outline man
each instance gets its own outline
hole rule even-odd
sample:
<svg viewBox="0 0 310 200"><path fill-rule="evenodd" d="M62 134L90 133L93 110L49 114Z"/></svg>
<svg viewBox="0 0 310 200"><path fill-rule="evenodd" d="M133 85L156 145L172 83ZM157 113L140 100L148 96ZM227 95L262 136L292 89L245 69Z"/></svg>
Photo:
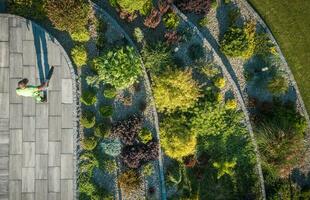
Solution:
<svg viewBox="0 0 310 200"><path fill-rule="evenodd" d="M43 94L43 91L47 89L48 83L48 81L45 82L39 86L36 86L28 85L29 80L25 78L18 82L18 86L16 89L17 96L18 95L26 97L31 97L35 98L37 102L46 102L46 98Z"/></svg>

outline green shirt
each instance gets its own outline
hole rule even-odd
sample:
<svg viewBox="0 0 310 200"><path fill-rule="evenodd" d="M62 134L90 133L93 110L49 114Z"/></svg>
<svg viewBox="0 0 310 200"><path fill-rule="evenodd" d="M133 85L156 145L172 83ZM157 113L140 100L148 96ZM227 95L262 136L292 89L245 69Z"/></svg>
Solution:
<svg viewBox="0 0 310 200"><path fill-rule="evenodd" d="M34 97L39 95L39 90L37 86L32 86L30 85L22 89L21 88L17 88L16 91L17 95L23 96L26 97Z"/></svg>

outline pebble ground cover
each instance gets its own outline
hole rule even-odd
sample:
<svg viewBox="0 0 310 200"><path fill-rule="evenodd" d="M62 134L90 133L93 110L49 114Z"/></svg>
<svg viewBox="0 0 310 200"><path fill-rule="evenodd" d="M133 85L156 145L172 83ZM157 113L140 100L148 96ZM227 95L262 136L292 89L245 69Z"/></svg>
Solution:
<svg viewBox="0 0 310 200"><path fill-rule="evenodd" d="M307 125L298 104L295 92L278 56L275 46L261 27L238 1L224 1L219 5L214 0L178 0L173 2L199 29L212 45L232 74L240 90L236 90L215 61L211 50L206 47L200 36L172 8L172 1L126 0L94 1L98 7L85 0L48 1L9 1L9 11L35 20L52 32L59 39L70 54L80 76L81 102L80 131L77 190L79 199L259 199L263 198L257 168L257 159L244 116L236 95L239 91L245 100L257 141L262 160L267 199L288 199L293 196L298 199L307 199L309 192L304 157L305 146L304 141Z"/></svg>

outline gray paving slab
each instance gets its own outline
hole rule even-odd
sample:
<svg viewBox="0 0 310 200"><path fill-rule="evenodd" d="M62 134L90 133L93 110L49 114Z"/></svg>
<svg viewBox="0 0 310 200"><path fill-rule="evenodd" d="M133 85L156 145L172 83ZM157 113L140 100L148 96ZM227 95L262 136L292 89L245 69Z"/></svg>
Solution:
<svg viewBox="0 0 310 200"><path fill-rule="evenodd" d="M73 171L74 173L73 166L73 155L71 154L62 154L61 157L61 179L72 179L73 177Z"/></svg>
<svg viewBox="0 0 310 200"><path fill-rule="evenodd" d="M18 53L22 53L23 51L22 33L22 28L20 27L11 27L10 30L10 52Z"/></svg>
<svg viewBox="0 0 310 200"><path fill-rule="evenodd" d="M23 142L23 167L35 167L36 163L35 150L35 142Z"/></svg>
<svg viewBox="0 0 310 200"><path fill-rule="evenodd" d="M60 116L62 113L61 108L62 110L61 105L61 92L59 91L49 91L48 95L49 109L49 114L53 116L57 116L56 115Z"/></svg>
<svg viewBox="0 0 310 200"><path fill-rule="evenodd" d="M60 141L61 137L61 131L62 117L60 116L49 116L49 141Z"/></svg>
<svg viewBox="0 0 310 200"><path fill-rule="evenodd" d="M19 200L29 199L34 200L60 199L67 200L73 199L75 195L74 170L74 152L73 113L73 102L71 74L69 68L70 61L66 59L65 52L41 29L30 21L19 17L0 15L0 112L0 199ZM22 97L16 94L17 83L23 78L27 78L30 85L40 85L40 78L38 66L45 65L55 65L55 70L49 86L47 103L36 103L35 99ZM43 42L45 37L49 37L45 47ZM41 45L35 47L35 43Z"/></svg>
<svg viewBox="0 0 310 200"><path fill-rule="evenodd" d="M73 200L73 198L74 198L72 189L73 187L73 181L71 180L61 180L61 200Z"/></svg>
<svg viewBox="0 0 310 200"><path fill-rule="evenodd" d="M73 139L72 134L73 136L73 130L71 129L62 129L61 132L61 153L64 154L72 154L73 152L73 141L74 143Z"/></svg>
<svg viewBox="0 0 310 200"><path fill-rule="evenodd" d="M22 129L11 129L10 132L10 154L22 154L23 152L23 134Z"/></svg>
<svg viewBox="0 0 310 200"><path fill-rule="evenodd" d="M36 107L36 128L48 128L48 104L45 104L41 103L43 104L37 104Z"/></svg>
<svg viewBox="0 0 310 200"><path fill-rule="evenodd" d="M23 65L28 65L35 66L36 64L36 60L37 56L35 51L34 42L35 41L23 41L22 45L23 47ZM35 75L35 73L31 74L34 75Z"/></svg>
<svg viewBox="0 0 310 200"><path fill-rule="evenodd" d="M0 118L9 118L9 93L0 93Z"/></svg>
<svg viewBox="0 0 310 200"><path fill-rule="evenodd" d="M22 129L23 127L23 109L22 104L10 104L9 108L10 110L10 128L11 128L18 129L16 128Z"/></svg>
<svg viewBox="0 0 310 200"><path fill-rule="evenodd" d="M9 145L7 144L0 144L0 156L8 156L9 150Z"/></svg>
<svg viewBox="0 0 310 200"><path fill-rule="evenodd" d="M20 53L10 53L10 78L16 78L21 79L23 77L23 73L22 54ZM17 84L18 81L17 81L14 87L16 88Z"/></svg>
<svg viewBox="0 0 310 200"><path fill-rule="evenodd" d="M1 17L0 20L0 41L8 41L9 37L9 18L5 17Z"/></svg>
<svg viewBox="0 0 310 200"><path fill-rule="evenodd" d="M36 150L36 154L48 154L48 129L36 129L36 142L35 140L36 148L35 146Z"/></svg>
<svg viewBox="0 0 310 200"><path fill-rule="evenodd" d="M60 167L49 167L48 172L48 191L51 192L60 192Z"/></svg>
<svg viewBox="0 0 310 200"><path fill-rule="evenodd" d="M9 47L8 42L0 42L0 67L9 67Z"/></svg>
<svg viewBox="0 0 310 200"><path fill-rule="evenodd" d="M72 86L72 79L62 79L62 103L68 103L72 104L73 103Z"/></svg>
<svg viewBox="0 0 310 200"><path fill-rule="evenodd" d="M10 180L9 183L9 196L10 200L21 200L21 180Z"/></svg>
<svg viewBox="0 0 310 200"><path fill-rule="evenodd" d="M61 127L64 128L71 128L73 125L73 105L71 104L62 104L62 108Z"/></svg>
<svg viewBox="0 0 310 200"><path fill-rule="evenodd" d="M9 165L9 179L12 180L21 180L22 178L22 170L23 156L21 155L10 155L9 160L10 158Z"/></svg>
<svg viewBox="0 0 310 200"><path fill-rule="evenodd" d="M36 180L35 198L35 200L47 200L48 198L48 181L46 180Z"/></svg>
<svg viewBox="0 0 310 200"><path fill-rule="evenodd" d="M22 168L22 193L28 193L35 192L35 168L31 167L33 168ZM23 197L22 199L24 199Z"/></svg>
<svg viewBox="0 0 310 200"><path fill-rule="evenodd" d="M61 147L60 142L49 142L48 147L48 166L60 166L60 157L61 153L60 155Z"/></svg>
<svg viewBox="0 0 310 200"><path fill-rule="evenodd" d="M9 86L8 88L9 82L9 68L0 68L0 93L8 93L9 91Z"/></svg>
<svg viewBox="0 0 310 200"><path fill-rule="evenodd" d="M48 155L36 155L36 162L35 169L36 167L35 172L35 178L38 179L47 179L48 177Z"/></svg>
<svg viewBox="0 0 310 200"><path fill-rule="evenodd" d="M23 141L35 141L35 116L25 116L27 117L23 117Z"/></svg>
<svg viewBox="0 0 310 200"><path fill-rule="evenodd" d="M0 117L0 131L8 131L9 129L9 119L1 119Z"/></svg>

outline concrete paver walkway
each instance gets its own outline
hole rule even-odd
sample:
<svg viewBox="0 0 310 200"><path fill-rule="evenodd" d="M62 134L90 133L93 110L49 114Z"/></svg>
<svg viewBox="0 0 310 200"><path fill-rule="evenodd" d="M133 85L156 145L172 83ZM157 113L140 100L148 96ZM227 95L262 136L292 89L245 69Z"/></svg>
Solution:
<svg viewBox="0 0 310 200"><path fill-rule="evenodd" d="M58 199L69 200L74 198L75 186L75 160L74 154L75 150L74 125L73 84L69 67L70 63L63 49L40 27L25 19L10 15L0 15L0 199L7 199L14 200L25 199L46 200ZM28 78L30 84L40 84L51 65L55 66L54 74L50 83L47 103L37 103L31 98L23 98L16 95L15 91L18 81L22 78Z"/></svg>

